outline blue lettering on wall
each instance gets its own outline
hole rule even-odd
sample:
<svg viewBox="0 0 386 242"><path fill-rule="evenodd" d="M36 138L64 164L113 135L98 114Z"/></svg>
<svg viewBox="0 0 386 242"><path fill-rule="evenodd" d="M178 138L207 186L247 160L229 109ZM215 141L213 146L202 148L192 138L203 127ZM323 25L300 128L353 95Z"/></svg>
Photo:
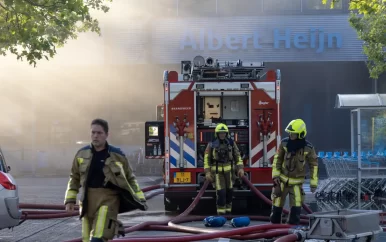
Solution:
<svg viewBox="0 0 386 242"><path fill-rule="evenodd" d="M212 30L200 29L198 38L191 30L186 30L183 35L180 44L180 49L183 50L187 48L195 50L219 50L225 48L231 50L243 50L251 48L258 49L264 48L262 47L260 33L256 31L250 34L228 34L225 36L216 33ZM293 48L298 49L314 49L316 53L321 53L325 51L325 49L340 48L342 47L342 37L341 33L326 33L323 28L310 28L308 33L297 33L288 28L284 29L277 29L273 29L273 48L275 49L284 48L289 49Z"/></svg>

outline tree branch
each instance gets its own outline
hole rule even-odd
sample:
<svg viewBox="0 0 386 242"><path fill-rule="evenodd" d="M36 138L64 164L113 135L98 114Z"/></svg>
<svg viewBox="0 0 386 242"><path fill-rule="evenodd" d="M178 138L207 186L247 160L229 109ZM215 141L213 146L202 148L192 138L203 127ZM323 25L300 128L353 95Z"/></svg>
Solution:
<svg viewBox="0 0 386 242"><path fill-rule="evenodd" d="M43 58L53 58L56 54L56 47L62 47L70 38L76 38L78 33L89 31L99 33L99 23L90 16L92 9L98 10L102 9L105 13L107 8L102 8L104 2L111 2L111 0L5 0L0 0L0 17L3 24L0 27L0 54L5 55L7 51L17 56L17 59L25 58L30 64L35 66L37 61ZM84 25L78 26L79 22Z"/></svg>
<svg viewBox="0 0 386 242"><path fill-rule="evenodd" d="M0 7L7 11L9 10L3 5L4 4L0 2Z"/></svg>
<svg viewBox="0 0 386 242"><path fill-rule="evenodd" d="M31 0L23 0L33 6L37 7L46 8L52 8L56 7L54 8L58 7L58 3L60 2L57 2L51 5L37 4L39 3L34 2Z"/></svg>

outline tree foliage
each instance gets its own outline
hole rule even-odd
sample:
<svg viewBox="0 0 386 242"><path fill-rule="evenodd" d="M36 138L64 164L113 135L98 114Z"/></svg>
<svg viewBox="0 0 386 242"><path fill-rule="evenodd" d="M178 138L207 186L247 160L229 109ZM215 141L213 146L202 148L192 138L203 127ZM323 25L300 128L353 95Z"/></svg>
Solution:
<svg viewBox="0 0 386 242"><path fill-rule="evenodd" d="M52 58L56 53L56 47L61 47L70 39L76 39L78 34L82 32L91 31L100 34L99 21L91 16L90 11L93 9L107 12L110 8L106 5L113 0L0 0L0 54L5 56L7 52L14 54L20 59L26 58L29 63L35 66L38 60Z"/></svg>
<svg viewBox="0 0 386 242"><path fill-rule="evenodd" d="M371 78L376 79L382 74L386 72L386 0L351 0L349 4L349 8L351 12L349 20L350 24L357 32L359 39L364 41L363 51L367 55L368 59L367 64ZM331 8L334 8L334 4L339 0L333 0L331 3ZM325 5L328 0L322 0Z"/></svg>
<svg viewBox="0 0 386 242"><path fill-rule="evenodd" d="M359 38L364 41L364 45L363 49L368 58L367 65L369 69L371 78L376 79L382 74L386 72L386 11L383 10L384 14L372 14L364 15L362 18L354 15L350 16L350 23L357 31Z"/></svg>

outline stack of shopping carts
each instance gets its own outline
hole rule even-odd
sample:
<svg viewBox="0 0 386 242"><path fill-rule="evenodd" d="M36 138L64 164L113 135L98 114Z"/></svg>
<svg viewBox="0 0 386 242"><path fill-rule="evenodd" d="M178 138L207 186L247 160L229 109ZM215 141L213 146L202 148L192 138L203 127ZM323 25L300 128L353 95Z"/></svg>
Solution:
<svg viewBox="0 0 386 242"><path fill-rule="evenodd" d="M358 202L358 155L354 151L350 156L348 152L319 152L319 156L322 160L326 168L328 178L320 182L320 184L315 195L319 207L324 210L333 210L346 208L353 209L357 208ZM375 155L370 152L361 152L361 167L366 170L362 170L360 188L361 186L361 209L373 209L386 210L386 170L381 168L386 168L386 151L382 152L377 152Z"/></svg>

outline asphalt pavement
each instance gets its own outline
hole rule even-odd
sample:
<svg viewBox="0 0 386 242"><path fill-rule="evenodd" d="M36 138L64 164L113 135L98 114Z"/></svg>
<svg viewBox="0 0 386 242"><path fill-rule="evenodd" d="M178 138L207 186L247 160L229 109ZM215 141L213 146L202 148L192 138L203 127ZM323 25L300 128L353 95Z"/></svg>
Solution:
<svg viewBox="0 0 386 242"><path fill-rule="evenodd" d="M81 237L81 223L77 216L68 218L53 219L41 220L28 220L19 226L12 229L14 230L6 229L0 230L0 242L56 242L69 240ZM67 186L68 178L59 177L61 178L18 178L17 181L19 188L20 203L56 204L63 205L65 191ZM149 215L157 217L160 214L164 214L163 205L163 196L157 196L148 201L149 210L145 212ZM140 186L145 187L160 183L160 177L137 177ZM145 217L144 214L136 211L137 212L123 215L122 220L125 224L137 223L131 221L137 217Z"/></svg>
<svg viewBox="0 0 386 242"><path fill-rule="evenodd" d="M77 216L68 218L39 220L28 220L21 225L12 230L6 229L0 230L0 242L56 242L69 240L81 237L81 223ZM25 203L56 204L63 204L64 195L68 180L67 176L57 178L18 178L17 181L19 188L20 202ZM161 221L168 218L172 218L174 214L167 214L164 212L163 195L159 195L148 200L149 211L134 211L130 213L119 215L119 219L126 225L134 225L146 221ZM156 239L162 236L176 236L187 235L183 233L172 232L138 231L125 236L136 237L152 236ZM142 188L161 183L160 177L137 177L139 183ZM185 225L204 228L202 222L193 222ZM311 201L313 196L310 193L308 189L305 189L307 194L307 201ZM205 240L208 241L238 241L227 239ZM230 225L225 225L222 229L231 229Z"/></svg>

